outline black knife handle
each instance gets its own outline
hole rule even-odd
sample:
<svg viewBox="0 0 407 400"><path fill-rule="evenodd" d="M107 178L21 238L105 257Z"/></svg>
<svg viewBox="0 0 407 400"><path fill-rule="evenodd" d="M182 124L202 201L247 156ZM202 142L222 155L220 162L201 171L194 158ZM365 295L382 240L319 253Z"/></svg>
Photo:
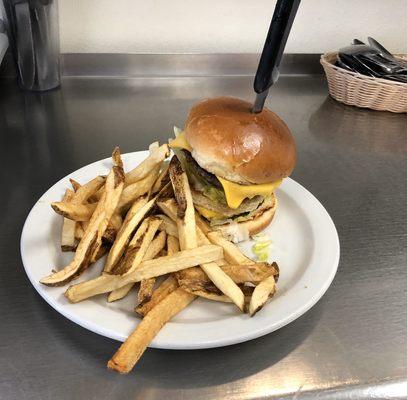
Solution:
<svg viewBox="0 0 407 400"><path fill-rule="evenodd" d="M274 12L257 70L254 82L254 89L256 93L261 93L268 89L278 78L279 70L279 66L290 31L301 0L278 0Z"/></svg>

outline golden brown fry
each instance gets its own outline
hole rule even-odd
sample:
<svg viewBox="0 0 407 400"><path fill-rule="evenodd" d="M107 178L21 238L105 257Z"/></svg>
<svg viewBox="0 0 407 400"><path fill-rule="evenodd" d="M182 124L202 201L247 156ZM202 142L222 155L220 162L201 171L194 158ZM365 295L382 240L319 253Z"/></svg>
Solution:
<svg viewBox="0 0 407 400"><path fill-rule="evenodd" d="M70 219L76 221L89 221L97 205L96 203L88 204L77 204L70 202L64 201L59 202L52 202L51 206L55 212L61 215L65 218Z"/></svg>
<svg viewBox="0 0 407 400"><path fill-rule="evenodd" d="M122 226L123 220L121 216L121 215L116 212L115 211L110 220L109 226L118 232Z"/></svg>
<svg viewBox="0 0 407 400"><path fill-rule="evenodd" d="M224 238L222 234L216 230L212 232L207 232L207 236L212 243L220 246L224 249L225 260L231 264L253 264L253 261L244 255L239 249L236 245Z"/></svg>
<svg viewBox="0 0 407 400"><path fill-rule="evenodd" d="M154 201L147 202L147 198L141 198L135 202L132 207L128 212L120 230L119 231L116 237L116 239L110 251L104 268L104 272L110 272L115 266L119 260L123 253L129 241L131 236L138 225L143 219L153 206Z"/></svg>
<svg viewBox="0 0 407 400"><path fill-rule="evenodd" d="M104 209L103 208L104 217L98 227L97 233L96 244L92 257L91 262L96 261L96 257L102 244L102 239L105 232L108 227L114 213L117 207L122 191L124 187L124 172L122 168L117 166L113 166L106 180L105 184L105 188Z"/></svg>
<svg viewBox="0 0 407 400"><path fill-rule="evenodd" d="M191 303L196 297L186 292L181 289L177 289L171 293L154 307L143 319L139 324L134 331L120 347L108 363L109 368L121 373L128 373L132 369L143 353L151 341L168 321Z"/></svg>
<svg viewBox="0 0 407 400"><path fill-rule="evenodd" d="M144 256L143 261L154 259L166 245L166 233L165 231L161 231L154 239L150 244ZM160 226L159 222L158 224L158 228Z"/></svg>
<svg viewBox="0 0 407 400"><path fill-rule="evenodd" d="M158 193L165 185L169 183L170 179L169 178L168 169L169 171L169 164L165 165L164 166L162 169L152 188L152 194Z"/></svg>
<svg viewBox="0 0 407 400"><path fill-rule="evenodd" d="M81 240L84 234L85 230L83 227L82 223L76 223L74 222L76 221L69 220L67 221L71 221L75 223L75 235L75 239L80 240Z"/></svg>
<svg viewBox="0 0 407 400"><path fill-rule="evenodd" d="M75 193L71 201L72 202L76 204L83 204L98 191L104 184L106 180L106 177L102 176L97 176L97 177L93 179L85 184L79 187L77 191Z"/></svg>
<svg viewBox="0 0 407 400"><path fill-rule="evenodd" d="M128 210L128 209L135 200L149 192L158 174L159 166L151 171L146 177L136 182L125 187L122 194L118 207L118 212L123 213Z"/></svg>
<svg viewBox="0 0 407 400"><path fill-rule="evenodd" d="M172 292L178 288L178 283L176 279L171 275L164 281L161 284L157 289L153 291L152 295L150 300L141 305L138 305L135 311L140 315L144 316L159 303Z"/></svg>
<svg viewBox="0 0 407 400"><path fill-rule="evenodd" d="M163 144L162 146L153 149L148 157L141 163L137 167L130 171L126 175L126 186L141 180L147 176L151 171L153 169L161 164L169 155L169 150L167 144Z"/></svg>
<svg viewBox="0 0 407 400"><path fill-rule="evenodd" d="M136 230L123 255L119 261L114 267L111 271L111 273L117 274L121 275L129 271L129 270L134 262L137 266L141 262L146 250L147 250L149 243L149 239L152 240L152 236L149 238L144 237L149 226L150 218L145 218Z"/></svg>
<svg viewBox="0 0 407 400"><path fill-rule="evenodd" d="M74 285L70 286L65 293L66 297L72 302L77 302L102 293L110 292L131 283L139 282L144 279L160 276L185 269L200 263L216 261L222 258L223 252L219 246L211 245L206 245L194 249L181 251L173 255L142 262L138 268L123 275L104 274L97 278Z"/></svg>
<svg viewBox="0 0 407 400"><path fill-rule="evenodd" d="M73 189L76 192L81 186L82 185L75 180L71 178L69 179Z"/></svg>
<svg viewBox="0 0 407 400"><path fill-rule="evenodd" d="M166 242L166 235L165 231L161 231L157 236L151 243L145 255L143 260L149 260L155 258L165 246ZM145 279L141 281L138 293L138 304L141 305L145 303L150 300L152 295L155 283L156 278L148 278L150 279Z"/></svg>
<svg viewBox="0 0 407 400"><path fill-rule="evenodd" d="M273 296L275 292L275 279L272 275L267 278L258 284L254 290L249 306L249 313L251 317L260 310L266 302L268 298Z"/></svg>
<svg viewBox="0 0 407 400"><path fill-rule="evenodd" d="M162 214L157 214L159 215L155 215L163 221L163 223L160 227L160 230L164 230L168 235L171 235L175 237L178 237L178 232L176 224L166 215Z"/></svg>
<svg viewBox="0 0 407 400"><path fill-rule="evenodd" d="M163 201L157 201L157 205L164 214L174 222L176 222L177 218L177 206L175 200L176 199L167 199Z"/></svg>
<svg viewBox="0 0 407 400"><path fill-rule="evenodd" d="M147 231L145 233L141 239L140 237L141 242L138 249L135 248L136 253L133 259L127 270L120 270L119 273L128 273L137 269L141 262L141 261L146 259L147 253L154 241L153 239L159 227L162 222L158 219L149 219ZM123 298L127 295L134 285L134 283L130 283L118 289L113 291L109 294L108 299L109 302L116 301ZM161 250L159 248L157 252ZM165 238L164 241L165 244Z"/></svg>
<svg viewBox="0 0 407 400"><path fill-rule="evenodd" d="M180 286L182 289L191 294L200 297L210 300L215 301L227 303L232 303L232 301L228 296L221 294L212 293L201 289L194 289L184 286Z"/></svg>
<svg viewBox="0 0 407 400"><path fill-rule="evenodd" d="M270 276L274 276L275 280L278 281L279 271L277 263L270 264L266 263L252 263L254 264L236 265L226 265L222 266L222 270L237 284L244 283L248 282L256 285L266 278Z"/></svg>
<svg viewBox="0 0 407 400"><path fill-rule="evenodd" d="M170 235L168 235L167 238L167 249L168 255L172 255L180 251L178 238L174 236Z"/></svg>
<svg viewBox="0 0 407 400"><path fill-rule="evenodd" d="M113 150L112 155L112 160L114 164L115 165L121 168L123 168L123 162L121 156L120 148L118 146Z"/></svg>
<svg viewBox="0 0 407 400"><path fill-rule="evenodd" d="M182 285L181 288L186 291L199 297L214 301L229 303L233 303L231 299L227 296L220 293L220 291L216 292L202 288L197 285L193 286L187 285ZM254 287L244 286L240 286L240 288L244 294L245 298L245 307L247 307L250 302Z"/></svg>
<svg viewBox="0 0 407 400"><path fill-rule="evenodd" d="M75 233L76 225L75 221L71 221L70 219L64 218L63 223L61 237L61 250L65 252L68 251L75 251L77 245ZM66 202L70 202L74 194L73 190L67 189L65 194L62 200Z"/></svg>
<svg viewBox="0 0 407 400"><path fill-rule="evenodd" d="M78 276L89 266L93 259L96 259L102 243L101 238L106 229L113 211L116 206L115 201L118 201L123 184L123 172L114 170L118 167L113 167L107 179L106 186L106 190L93 215L86 230L82 239L79 244L73 260L70 264L63 269L44 278L40 282L49 286L60 286L70 281Z"/></svg>

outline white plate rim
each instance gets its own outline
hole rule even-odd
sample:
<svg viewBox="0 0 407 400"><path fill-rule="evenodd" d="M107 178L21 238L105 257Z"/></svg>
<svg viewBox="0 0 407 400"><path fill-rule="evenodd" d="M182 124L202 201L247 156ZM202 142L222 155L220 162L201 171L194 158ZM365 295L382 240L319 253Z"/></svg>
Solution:
<svg viewBox="0 0 407 400"><path fill-rule="evenodd" d="M323 221L325 240L328 236L330 244L333 250L329 253L329 260L325 262L325 274L318 284L316 290L306 291L311 296L305 296L306 300L299 306L295 306L285 317L271 323L267 323L267 318L263 314L259 313L251 319L246 315L241 315L226 319L225 325L222 321L210 322L204 322L199 324L201 330L214 330L231 329L230 324L233 320L235 326L244 325L249 329L239 332L233 331L233 334L223 338L187 338L182 341L162 340L157 337L150 343L149 347L165 349L174 349L179 350L221 347L244 342L260 337L279 329L303 315L320 300L331 284L337 271L340 255L340 248L339 239L336 228L331 218L326 210L314 195L297 182L290 178L286 178L282 185L287 193L300 193L303 204L312 204L313 215L318 217L310 220L313 229L318 228L315 220ZM110 159L106 158L87 165L69 174L54 184L39 198L30 211L23 226L20 244L21 255L25 271L31 283L43 299L58 312L73 322L88 330L106 337L120 341L124 341L126 337L113 330L107 329L90 321L84 320L63 307L49 295L47 295L47 287L40 284L30 271L28 256L24 248L24 244L31 216L35 211L37 204L52 190L70 177L78 174L92 166L106 162ZM123 154L123 158L137 155L147 155L147 150ZM256 328L249 326L248 322L257 319ZM309 213L311 208L304 207L305 214ZM310 267L305 271L304 276L311 273ZM260 320L259 315L263 315Z"/></svg>

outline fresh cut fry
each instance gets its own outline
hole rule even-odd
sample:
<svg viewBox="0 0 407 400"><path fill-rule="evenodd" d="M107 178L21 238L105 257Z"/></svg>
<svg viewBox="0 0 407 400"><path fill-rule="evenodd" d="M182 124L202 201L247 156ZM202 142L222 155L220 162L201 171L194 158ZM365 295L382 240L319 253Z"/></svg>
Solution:
<svg viewBox="0 0 407 400"><path fill-rule="evenodd" d="M89 221L97 205L96 203L88 204L77 204L70 202L64 201L59 202L52 202L51 206L55 212L61 215L65 218L75 221Z"/></svg>
<svg viewBox="0 0 407 400"><path fill-rule="evenodd" d="M139 304L135 310L138 314L144 316L162 300L169 294L174 291L178 287L178 283L176 279L171 274L166 280L162 282L160 286L152 293L151 299L143 304ZM169 257L179 251L179 243L177 238L173 236L167 235L167 253Z"/></svg>
<svg viewBox="0 0 407 400"><path fill-rule="evenodd" d="M81 184L75 180L71 178L69 180L71 184L74 191L75 193L81 186Z"/></svg>
<svg viewBox="0 0 407 400"><path fill-rule="evenodd" d="M158 214L157 217L161 219L163 222L164 223L160 226L160 230L164 230L167 234L176 237L178 237L178 232L176 224L166 215L162 214Z"/></svg>
<svg viewBox="0 0 407 400"><path fill-rule="evenodd" d="M123 191L122 196L119 203L118 210L121 213L125 212L137 198L146 194L150 191L155 180L158 174L159 166L150 171L152 172L141 180L127 186L125 188Z"/></svg>
<svg viewBox="0 0 407 400"><path fill-rule="evenodd" d="M150 260L155 258L165 246L166 242L166 235L165 231L161 231L157 236L151 243L145 255L143 260ZM141 281L138 293L138 304L141 305L145 303L150 300L152 295L156 278L148 278L150 279L145 279Z"/></svg>
<svg viewBox="0 0 407 400"><path fill-rule="evenodd" d="M77 246L75 233L76 231L76 222L71 220L64 217L63 222L61 237L61 250L65 252L68 251L75 251ZM63 198L63 202L70 202L74 194L70 189L67 189Z"/></svg>
<svg viewBox="0 0 407 400"><path fill-rule="evenodd" d="M217 261L223 257L223 251L219 246L211 245L206 245L193 249L181 251L170 256L166 256L147 261L142 262L136 270L122 275L104 274L97 278L74 285L70 286L64 294L71 302L77 302L102 293L110 292L131 283L139 282L143 279L155 277L182 270L205 262Z"/></svg>
<svg viewBox="0 0 407 400"><path fill-rule="evenodd" d="M212 232L208 232L207 235L211 243L221 246L224 250L225 257L226 261L232 264L253 264L253 261L251 260L242 253L237 246L226 239L221 233L222 232L214 231Z"/></svg>
<svg viewBox="0 0 407 400"><path fill-rule="evenodd" d="M123 162L121 156L120 148L118 146L113 150L112 155L112 160L114 164L115 165L121 168L123 168Z"/></svg>
<svg viewBox="0 0 407 400"><path fill-rule="evenodd" d="M148 227L145 233L134 245L140 247L136 249L136 253L132 262L128 266L125 271L121 270L126 273L136 270L140 264L146 257L147 253L154 241L153 239L161 223L160 219L151 219L148 224ZM115 301L121 299L127 295L134 285L134 283L130 283L118 289L113 291L109 294L108 299L109 302ZM141 239L141 243L137 243L140 241ZM161 249L156 252L158 253Z"/></svg>
<svg viewBox="0 0 407 400"><path fill-rule="evenodd" d="M113 166L106 180L105 185L105 194L103 208L104 217L98 227L96 241L96 246L93 253L91 261L93 262L96 261L96 257L100 248L102 245L102 239L108 227L114 213L117 207L121 194L124 187L124 173L123 168L117 166Z"/></svg>
<svg viewBox="0 0 407 400"><path fill-rule="evenodd" d="M274 276L270 276L258 284L254 290L250 303L249 308L249 313L251 317L260 310L266 302L268 298L274 295L275 291L275 281Z"/></svg>
<svg viewBox="0 0 407 400"><path fill-rule="evenodd" d="M169 150L167 144L163 144L163 145L157 148L152 149L149 156L140 164L135 168L126 174L126 186L141 180L147 176L153 169L161 164L169 155Z"/></svg>
<svg viewBox="0 0 407 400"><path fill-rule="evenodd" d="M136 201L128 212L121 228L118 233L115 241L110 251L104 268L104 272L110 272L119 260L123 253L129 241L131 236L138 225L151 209L154 203L154 199L147 202L147 198L141 198Z"/></svg>
<svg viewBox="0 0 407 400"><path fill-rule="evenodd" d="M88 182L77 189L71 201L73 203L78 204L82 204L85 202L97 192L104 184L106 180L107 179L103 176L97 176L97 177Z"/></svg>
<svg viewBox="0 0 407 400"><path fill-rule="evenodd" d="M155 194L159 192L164 186L170 182L168 171L169 171L169 164L165 163L163 168L156 180L152 188L152 194Z"/></svg>
<svg viewBox="0 0 407 400"><path fill-rule="evenodd" d="M143 304L139 304L135 310L139 315L144 316L149 312L159 303L172 292L178 288L178 283L176 279L171 275L165 279L157 289L153 291L151 299Z"/></svg>
<svg viewBox="0 0 407 400"><path fill-rule="evenodd" d="M180 289L176 289L155 306L141 321L134 331L120 347L108 363L108 368L116 371L120 373L129 373L146 349L148 345L166 323L173 317L185 308L195 299L195 296Z"/></svg>

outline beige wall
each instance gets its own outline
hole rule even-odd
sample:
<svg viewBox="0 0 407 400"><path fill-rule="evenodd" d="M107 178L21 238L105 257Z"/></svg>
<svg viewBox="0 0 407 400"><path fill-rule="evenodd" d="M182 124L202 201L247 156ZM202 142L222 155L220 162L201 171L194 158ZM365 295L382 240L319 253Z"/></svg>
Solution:
<svg viewBox="0 0 407 400"><path fill-rule="evenodd" d="M61 48L62 52L172 53L257 52L261 50L274 7L275 1L268 0L93 0L59 0L60 16ZM348 43L355 37L364 38L368 35L375 37L395 52L407 52L407 0L303 0L287 45L287 52L317 53L335 49Z"/></svg>

